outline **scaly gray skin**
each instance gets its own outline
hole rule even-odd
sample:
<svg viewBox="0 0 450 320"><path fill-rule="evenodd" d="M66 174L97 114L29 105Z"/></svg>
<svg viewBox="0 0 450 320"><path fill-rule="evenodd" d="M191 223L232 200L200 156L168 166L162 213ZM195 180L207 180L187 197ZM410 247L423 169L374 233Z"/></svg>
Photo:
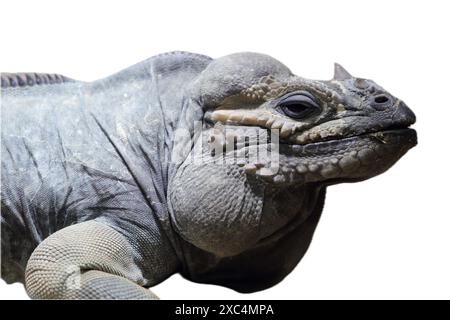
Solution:
<svg viewBox="0 0 450 320"><path fill-rule="evenodd" d="M155 299L149 288L178 272L191 281L218 284L243 292L262 290L279 282L293 269L306 252L322 210L326 186L342 182L361 181L384 172L417 143L415 131L407 128L415 121L414 114L400 101L371 81L353 77L337 64L332 81L314 81L295 76L283 65L269 56L253 53L238 53L214 60L197 54L177 52L154 57L105 79L89 83L75 81L61 76L37 74L2 74L2 191L1 205L2 277L8 283L24 281L28 294L33 298ZM259 147L268 147L276 157L245 158ZM280 145L260 138L277 128Z"/></svg>

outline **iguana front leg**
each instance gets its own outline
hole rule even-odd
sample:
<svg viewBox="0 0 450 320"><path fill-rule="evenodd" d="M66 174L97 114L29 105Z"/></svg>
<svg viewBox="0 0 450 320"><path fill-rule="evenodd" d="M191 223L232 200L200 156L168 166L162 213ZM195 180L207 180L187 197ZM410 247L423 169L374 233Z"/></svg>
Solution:
<svg viewBox="0 0 450 320"><path fill-rule="evenodd" d="M94 221L88 221L65 228L55 233L42 242L35 250L29 259L26 270L26 289L31 298L44 299L158 299L151 291L141 286L144 280L140 271L134 262L132 253L135 251L126 239L119 233L107 225Z"/></svg>

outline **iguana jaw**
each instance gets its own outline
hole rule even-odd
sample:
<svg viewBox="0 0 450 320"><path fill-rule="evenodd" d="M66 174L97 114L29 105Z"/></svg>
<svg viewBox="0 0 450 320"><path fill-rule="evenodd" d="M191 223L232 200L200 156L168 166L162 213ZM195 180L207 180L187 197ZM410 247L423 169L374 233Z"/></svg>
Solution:
<svg viewBox="0 0 450 320"><path fill-rule="evenodd" d="M404 154L417 143L415 130L407 128L415 121L413 116L398 117L397 121L367 118L361 121L362 117L349 117L329 121L302 131L296 132L303 124L296 124L289 121L284 121L275 115L262 112L263 116L256 117L257 110L218 110L204 115L210 124L216 123L222 123L227 132L234 132L240 133L239 126L255 126L261 129L278 129L280 138L279 153L279 166L274 168L273 163L245 164L244 169L247 174L253 174L269 182L281 185L301 184L311 182L321 182L327 184L368 179L385 171L390 167Z"/></svg>

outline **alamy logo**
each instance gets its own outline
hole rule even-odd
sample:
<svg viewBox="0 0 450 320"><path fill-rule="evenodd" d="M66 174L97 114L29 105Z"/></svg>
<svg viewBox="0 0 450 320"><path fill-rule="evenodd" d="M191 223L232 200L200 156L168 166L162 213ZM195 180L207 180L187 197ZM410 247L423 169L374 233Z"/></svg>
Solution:
<svg viewBox="0 0 450 320"><path fill-rule="evenodd" d="M249 165L263 166L276 171L279 166L279 129L266 129L258 127L225 125L217 123L212 127L207 127L201 122L195 122L191 130L183 128L177 129L174 135L174 146L172 156L172 162L179 163L190 161L189 162L200 165L205 163L222 165L227 164L236 164L240 166Z"/></svg>

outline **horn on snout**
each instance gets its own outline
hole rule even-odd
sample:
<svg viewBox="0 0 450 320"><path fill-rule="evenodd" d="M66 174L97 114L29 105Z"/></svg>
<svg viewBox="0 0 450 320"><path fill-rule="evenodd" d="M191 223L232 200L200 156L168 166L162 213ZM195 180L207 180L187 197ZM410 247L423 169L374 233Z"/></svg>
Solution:
<svg viewBox="0 0 450 320"><path fill-rule="evenodd" d="M334 67L334 73L333 80L344 80L352 78L352 75L339 64L335 62Z"/></svg>

